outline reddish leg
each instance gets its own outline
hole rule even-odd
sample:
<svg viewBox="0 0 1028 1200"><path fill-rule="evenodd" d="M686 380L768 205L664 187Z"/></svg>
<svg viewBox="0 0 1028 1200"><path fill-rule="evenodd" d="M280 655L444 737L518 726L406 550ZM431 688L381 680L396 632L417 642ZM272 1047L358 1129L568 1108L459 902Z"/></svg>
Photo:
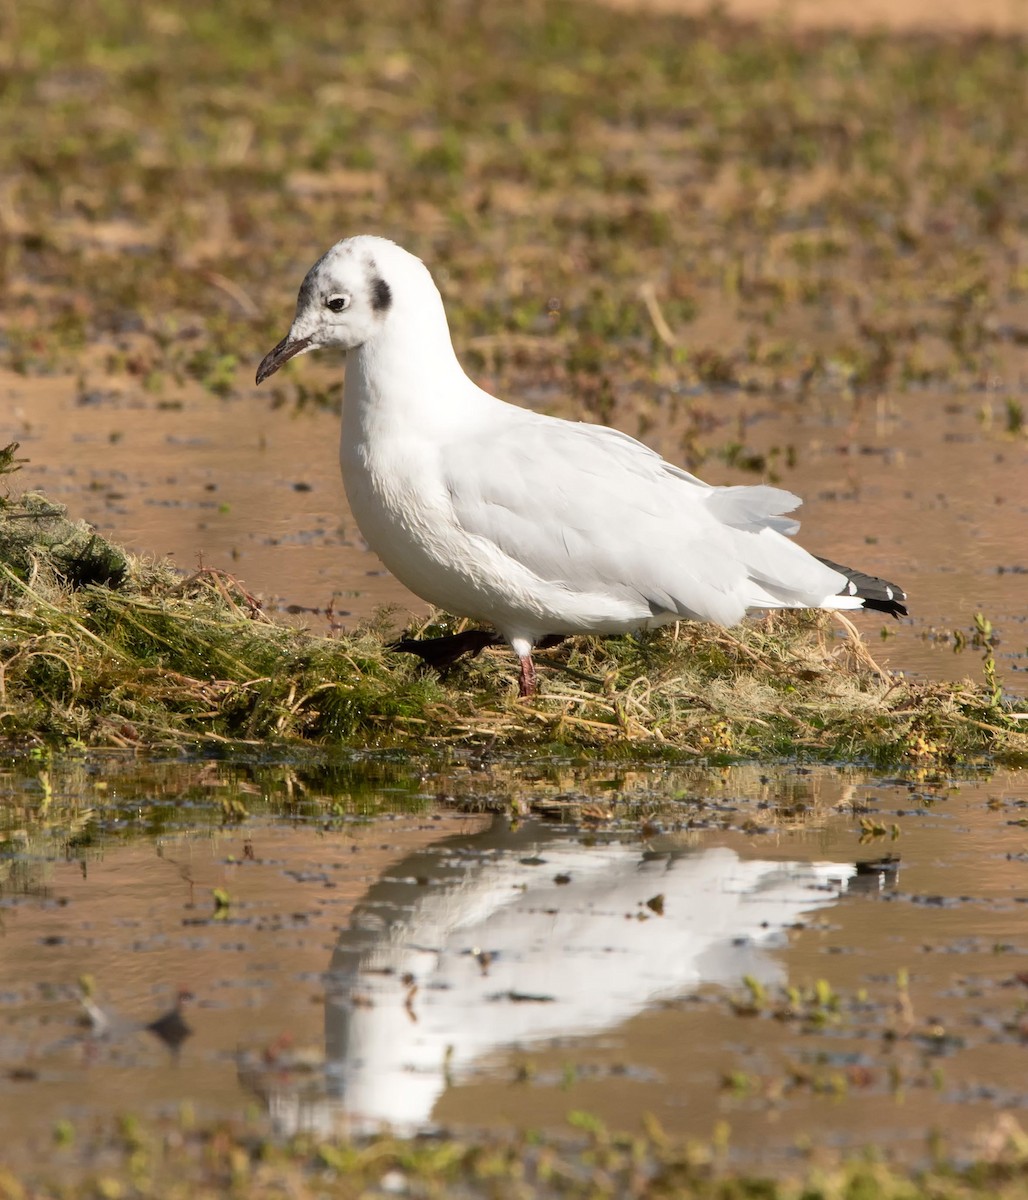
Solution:
<svg viewBox="0 0 1028 1200"><path fill-rule="evenodd" d="M519 693L521 698L533 696L537 691L535 667L530 654L520 656Z"/></svg>

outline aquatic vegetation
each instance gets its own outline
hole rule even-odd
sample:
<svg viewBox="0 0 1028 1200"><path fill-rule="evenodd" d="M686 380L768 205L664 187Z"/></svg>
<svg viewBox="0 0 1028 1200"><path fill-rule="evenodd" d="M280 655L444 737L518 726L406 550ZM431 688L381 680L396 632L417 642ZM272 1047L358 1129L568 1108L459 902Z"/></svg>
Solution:
<svg viewBox="0 0 1028 1200"><path fill-rule="evenodd" d="M1028 753L1028 737L1002 694L990 656L983 683L928 684L881 672L859 640L833 640L827 614L781 613L729 630L687 623L638 637L572 639L538 658L544 693L528 704L515 699L512 661L505 649L487 650L443 679L393 650L389 620L331 639L271 622L235 578L211 568L184 575L167 563L135 558L111 544L40 495L7 499L0 509L0 734L5 740L117 746L290 742L337 747L390 746L422 749L456 744L516 748L594 747L610 754L696 756L715 761L772 755L941 765L979 756L1016 757ZM410 635L430 636L464 627L441 615Z"/></svg>
<svg viewBox="0 0 1028 1200"><path fill-rule="evenodd" d="M405 1141L384 1135L371 1140L336 1141L307 1135L281 1144L258 1135L241 1123L199 1121L191 1109L159 1124L127 1115L114 1127L82 1134L67 1119L56 1123L52 1161L34 1171L29 1189L0 1166L0 1196L4 1200L103 1197L245 1196L258 1200L287 1194L300 1200L390 1194L415 1197L576 1198L674 1196L705 1200L757 1197L768 1200L874 1197L878 1200L1015 1200L1028 1194L1028 1138L1012 1116L998 1121L984 1137L980 1161L959 1168L937 1163L917 1171L897 1170L871 1156L817 1165L793 1164L784 1178L730 1166L731 1132L728 1123L719 1121L710 1140L683 1141L669 1136L654 1116L646 1115L644 1134L614 1132L588 1110L570 1110L565 1133L486 1133L471 1137L437 1136ZM64 1158L96 1163L74 1187L48 1180ZM740 1074L727 1085L743 1094L750 1081Z"/></svg>

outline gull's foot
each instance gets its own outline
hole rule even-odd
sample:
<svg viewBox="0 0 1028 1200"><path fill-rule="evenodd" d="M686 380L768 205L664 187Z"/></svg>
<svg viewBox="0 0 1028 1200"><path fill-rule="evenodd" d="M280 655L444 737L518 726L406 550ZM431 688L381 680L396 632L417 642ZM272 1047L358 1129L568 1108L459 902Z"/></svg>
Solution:
<svg viewBox="0 0 1028 1200"><path fill-rule="evenodd" d="M427 665L435 669L444 677L452 666L463 656L476 657L486 646L503 644L503 638L489 630L472 629L456 634L424 639L404 638L390 644L389 649L399 652L416 654Z"/></svg>
<svg viewBox="0 0 1028 1200"><path fill-rule="evenodd" d="M563 643L571 635L565 634L553 634L546 635L536 644L535 649L543 650L553 648Z"/></svg>
<svg viewBox="0 0 1028 1200"><path fill-rule="evenodd" d="M441 677L445 677L452 666L463 656L476 657L485 647L504 645L504 638L491 631L472 628L461 633L431 638L404 638L389 644L388 648L393 651L413 654L421 658L424 663L438 671ZM564 642L568 635L554 635L545 635L537 644L536 649L550 649ZM533 687L535 680L533 667L532 675ZM523 682L519 677L519 691Z"/></svg>

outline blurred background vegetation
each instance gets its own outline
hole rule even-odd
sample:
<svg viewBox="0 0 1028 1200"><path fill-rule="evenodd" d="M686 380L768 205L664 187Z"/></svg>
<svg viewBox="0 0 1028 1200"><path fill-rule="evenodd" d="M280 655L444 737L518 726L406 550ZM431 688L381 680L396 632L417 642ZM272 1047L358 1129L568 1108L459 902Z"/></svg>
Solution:
<svg viewBox="0 0 1028 1200"><path fill-rule="evenodd" d="M302 272L331 242L359 231L390 235L429 261L446 297L459 351L496 386L519 386L524 398L616 420L615 408L658 406L704 388L874 391L918 386L977 387L1028 353L1028 151L1025 98L1028 46L1022 37L815 31L734 22L715 10L701 17L638 13L585 4L470 0L349 0L344 6L247 0L137 4L122 0L44 0L3 8L0 50L0 277L6 301L0 331L0 365L32 373L101 365L158 391L168 380L197 379L217 394L251 386L253 362L283 333ZM295 390L306 366L278 386Z"/></svg>

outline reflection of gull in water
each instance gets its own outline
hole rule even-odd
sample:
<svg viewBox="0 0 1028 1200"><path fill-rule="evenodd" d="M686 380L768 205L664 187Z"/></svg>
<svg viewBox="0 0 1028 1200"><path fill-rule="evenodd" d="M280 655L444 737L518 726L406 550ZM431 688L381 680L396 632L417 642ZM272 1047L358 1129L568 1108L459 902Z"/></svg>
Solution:
<svg viewBox="0 0 1028 1200"><path fill-rule="evenodd" d="M368 891L332 956L326 1016L328 1094L303 1099L277 1088L269 1098L272 1112L287 1129L353 1129L386 1122L408 1132L426 1125L449 1079L501 1050L560 1038L586 1036L614 1026L656 1001L685 993L703 983L735 984L747 973L770 985L784 980L782 966L768 950L784 942L784 928L835 899L855 870L850 864L747 861L727 848L643 850L638 843L579 838L533 823L512 832L497 820L492 829L412 855Z"/></svg>

